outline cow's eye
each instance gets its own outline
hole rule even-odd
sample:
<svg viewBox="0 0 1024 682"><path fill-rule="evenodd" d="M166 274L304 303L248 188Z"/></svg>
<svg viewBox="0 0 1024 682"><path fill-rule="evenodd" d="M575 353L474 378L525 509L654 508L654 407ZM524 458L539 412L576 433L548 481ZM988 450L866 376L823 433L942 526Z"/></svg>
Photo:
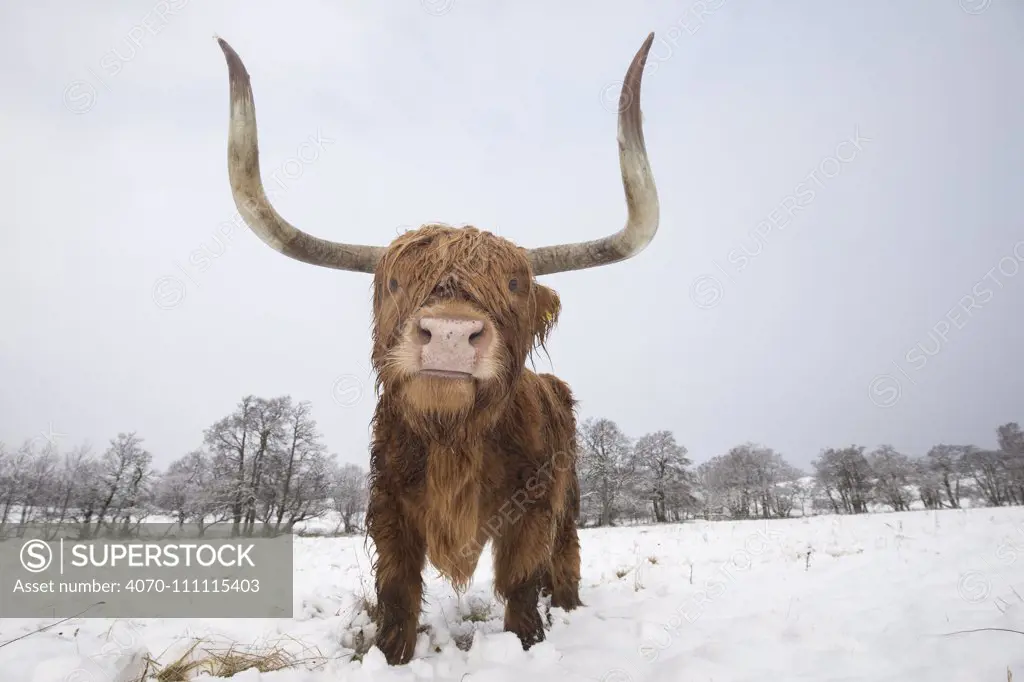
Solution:
<svg viewBox="0 0 1024 682"><path fill-rule="evenodd" d="M391 278L388 285L391 292L395 292L398 290L399 286L398 280L394 278Z"/></svg>
<svg viewBox="0 0 1024 682"><path fill-rule="evenodd" d="M510 290L514 292L518 291L519 285L517 278L511 278L508 285Z"/></svg>

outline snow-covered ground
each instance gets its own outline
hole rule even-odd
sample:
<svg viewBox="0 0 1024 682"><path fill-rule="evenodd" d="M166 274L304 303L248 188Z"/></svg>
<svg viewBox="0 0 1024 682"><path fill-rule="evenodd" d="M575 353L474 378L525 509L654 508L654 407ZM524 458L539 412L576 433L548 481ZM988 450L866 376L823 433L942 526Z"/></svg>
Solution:
<svg viewBox="0 0 1024 682"><path fill-rule="evenodd" d="M415 659L408 666L389 668L376 648L352 660L359 639L373 634L361 604L372 595L372 578L362 538L297 538L293 620L76 620L4 645L48 622L0 619L0 679L4 682L111 682L118 667L147 652L160 662L172 661L195 637L211 648L261 649L273 644L307 661L296 668L261 673L253 668L232 678L249 682L314 682L418 680L603 682L773 680L940 681L1005 682L1008 667L1016 679L1024 679L1024 634L996 631L950 634L978 628L1024 628L1024 508L1004 508L740 522L694 522L678 525L582 531L584 608L568 614L554 608L547 641L524 653L514 635L501 632L503 610L491 594L490 554L485 552L471 588L461 599L430 570L424 624Z"/></svg>

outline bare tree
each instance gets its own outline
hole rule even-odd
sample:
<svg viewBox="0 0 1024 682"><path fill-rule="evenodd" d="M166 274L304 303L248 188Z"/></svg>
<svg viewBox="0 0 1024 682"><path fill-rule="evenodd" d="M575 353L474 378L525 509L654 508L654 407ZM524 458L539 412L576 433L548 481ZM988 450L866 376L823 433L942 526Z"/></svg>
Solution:
<svg viewBox="0 0 1024 682"><path fill-rule="evenodd" d="M768 499L770 506L770 515L777 518L788 518L798 503L802 501L805 491L799 480L803 473L787 464L780 474L780 480L774 483Z"/></svg>
<svg viewBox="0 0 1024 682"><path fill-rule="evenodd" d="M45 518L52 494L60 457L56 445L50 441L41 447L37 447L37 439L32 439L24 443L17 453L10 495L20 512L16 533L20 538L30 523L41 521Z"/></svg>
<svg viewBox="0 0 1024 682"><path fill-rule="evenodd" d="M12 514L25 499L29 485L30 470L34 453L30 442L27 442L14 453L6 452L0 462L0 537L6 536L7 530Z"/></svg>
<svg viewBox="0 0 1024 682"><path fill-rule="evenodd" d="M931 448L926 457L930 467L939 477L946 500L946 505L952 508L957 509L961 507L962 488L965 476L964 468L965 464L964 458L968 453L973 451L973 446L967 446L940 444Z"/></svg>
<svg viewBox="0 0 1024 682"><path fill-rule="evenodd" d="M613 421L603 418L587 420L580 425L578 432L580 460L581 498L585 508L597 507L597 526L611 526L627 501L629 487L634 477L630 454L631 446L628 438Z"/></svg>
<svg viewBox="0 0 1024 682"><path fill-rule="evenodd" d="M754 476L749 460L750 444L731 448L728 453L714 457L698 467L698 478L701 483L706 506L705 511L706 515L715 513L718 507L724 508L732 518L748 518L751 514L751 508L755 501L755 489Z"/></svg>
<svg viewBox="0 0 1024 682"><path fill-rule="evenodd" d="M1024 504L1024 432L1016 422L1010 422L997 427L997 434L1000 455L1007 479L1005 487L1005 493L1010 504Z"/></svg>
<svg viewBox="0 0 1024 682"><path fill-rule="evenodd" d="M976 448L964 453L962 464L962 470L963 474L973 480L976 488L976 497L979 502L992 506L1001 506L1005 504L1011 504L1013 489L1011 476L1007 466L1007 459L1002 451L996 450L982 450Z"/></svg>
<svg viewBox="0 0 1024 682"><path fill-rule="evenodd" d="M49 523L55 525L54 533L66 523L72 526L82 523L82 509L88 506L86 497L95 493L99 472L99 464L88 445L81 445L60 457L60 465L52 482L45 519Z"/></svg>
<svg viewBox="0 0 1024 682"><path fill-rule="evenodd" d="M797 480L804 474L787 462L782 455L767 447L748 442L732 448L724 455L717 456L697 468L697 478L707 514L711 514L716 507L724 507L732 518L787 516L791 513L800 490Z"/></svg>
<svg viewBox="0 0 1024 682"><path fill-rule="evenodd" d="M232 535L236 536L242 533L243 516L255 494L250 474L259 467L251 462L262 457L265 443L261 443L257 435L257 417L259 398L249 395L241 400L232 414L218 421L204 432L204 441L212 453L214 476L225 496L229 499L232 522Z"/></svg>
<svg viewBox="0 0 1024 682"><path fill-rule="evenodd" d="M899 452L890 445L882 445L869 455L868 461L871 471L875 477L875 494L878 501L891 507L895 511L906 511L910 509L911 497L909 490L913 473L913 466L909 457Z"/></svg>
<svg viewBox="0 0 1024 682"><path fill-rule="evenodd" d="M101 498L96 515L96 532L100 534L106 521L121 523L120 534L127 534L130 530L132 517L144 518L150 491L149 487L153 474L151 467L152 455L141 447L142 440L135 432L118 434L99 460L98 482Z"/></svg>
<svg viewBox="0 0 1024 682"><path fill-rule="evenodd" d="M277 492L272 475L280 471L281 452L288 437L287 424L292 406L290 396L269 399L257 399L254 404L253 437L256 447L250 460L247 474L248 480L248 493L244 505L244 525L242 532L247 536L252 534L258 514L257 501L262 501L265 514L261 520L266 524L270 523Z"/></svg>
<svg viewBox="0 0 1024 682"><path fill-rule="evenodd" d="M219 487L217 496L226 501L230 511L233 535L251 535L258 520L266 533L289 529L299 522L322 515L327 508L331 479L329 463L308 402L294 404L290 396L267 399L246 395L236 407L235 412L217 422L204 432L204 440L212 454L212 468Z"/></svg>
<svg viewBox="0 0 1024 682"><path fill-rule="evenodd" d="M912 483L917 486L919 497L924 507L929 510L941 509L943 505L942 498L942 482L941 477L933 468L926 458L912 460L913 468Z"/></svg>
<svg viewBox="0 0 1024 682"><path fill-rule="evenodd" d="M863 452L865 448L861 445L838 449L825 449L813 463L816 478L827 496L835 513L867 513L869 500L872 492L872 471Z"/></svg>
<svg viewBox="0 0 1024 682"><path fill-rule="evenodd" d="M345 533L353 532L358 526L353 520L365 513L369 492L367 473L362 467L354 464L347 463L336 468L332 493L334 509L339 514L339 522L336 531L341 530Z"/></svg>
<svg viewBox="0 0 1024 682"><path fill-rule="evenodd" d="M218 485L211 456L201 450L196 450L171 463L158 482L156 498L159 508L174 517L181 528L187 523L195 523L200 537L208 526L226 520L229 516L231 498L224 494L226 487Z"/></svg>
<svg viewBox="0 0 1024 682"><path fill-rule="evenodd" d="M655 521L661 523L668 521L668 510L678 510L692 502L690 477L687 468L692 463L686 456L687 452L686 448L676 443L674 436L670 431L664 430L642 436L633 447L634 468L638 475L639 492L652 504Z"/></svg>

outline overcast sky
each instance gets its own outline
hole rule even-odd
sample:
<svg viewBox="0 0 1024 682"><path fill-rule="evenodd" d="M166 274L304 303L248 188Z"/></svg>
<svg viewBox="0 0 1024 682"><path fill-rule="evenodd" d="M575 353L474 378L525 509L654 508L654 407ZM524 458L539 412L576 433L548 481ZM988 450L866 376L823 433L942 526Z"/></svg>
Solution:
<svg viewBox="0 0 1024 682"><path fill-rule="evenodd" d="M309 400L328 445L343 460L366 465L373 392L369 361L370 276L308 266L275 253L237 221L226 172L228 71L213 34L229 40L250 70L257 108L264 181L282 215L308 232L329 239L386 245L402 228L432 221L478 225L528 247L600 237L621 228L625 215L615 140L614 102L628 63L649 32L656 34L642 93L646 140L661 199L660 231L647 251L623 264L542 278L562 295L563 315L538 371L553 371L571 383L585 417L611 417L631 436L669 428L699 462L747 440L769 445L803 467L824 447L889 443L914 456L941 442L995 447L995 426L1024 419L1024 127L1024 6L1011 0L906 0L891 2L600 1L489 3L449 0L398 3L133 0L82 3L36 0L0 8L0 41L4 102L0 117L0 178L7 207L0 219L0 439L11 446L47 432L68 447L88 440L99 451L120 431L138 431L160 467L202 444L202 432L249 393Z"/></svg>

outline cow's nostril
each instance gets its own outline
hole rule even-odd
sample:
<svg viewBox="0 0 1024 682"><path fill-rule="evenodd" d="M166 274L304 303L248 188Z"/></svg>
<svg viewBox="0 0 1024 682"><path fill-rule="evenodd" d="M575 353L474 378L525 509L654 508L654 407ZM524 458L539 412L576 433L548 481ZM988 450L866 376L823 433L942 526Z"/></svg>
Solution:
<svg viewBox="0 0 1024 682"><path fill-rule="evenodd" d="M419 341L423 344L427 344L432 340L432 335L430 331L420 326L418 333L418 337Z"/></svg>
<svg viewBox="0 0 1024 682"><path fill-rule="evenodd" d="M470 344L476 344L482 337L485 331L481 330L471 334L469 337Z"/></svg>

